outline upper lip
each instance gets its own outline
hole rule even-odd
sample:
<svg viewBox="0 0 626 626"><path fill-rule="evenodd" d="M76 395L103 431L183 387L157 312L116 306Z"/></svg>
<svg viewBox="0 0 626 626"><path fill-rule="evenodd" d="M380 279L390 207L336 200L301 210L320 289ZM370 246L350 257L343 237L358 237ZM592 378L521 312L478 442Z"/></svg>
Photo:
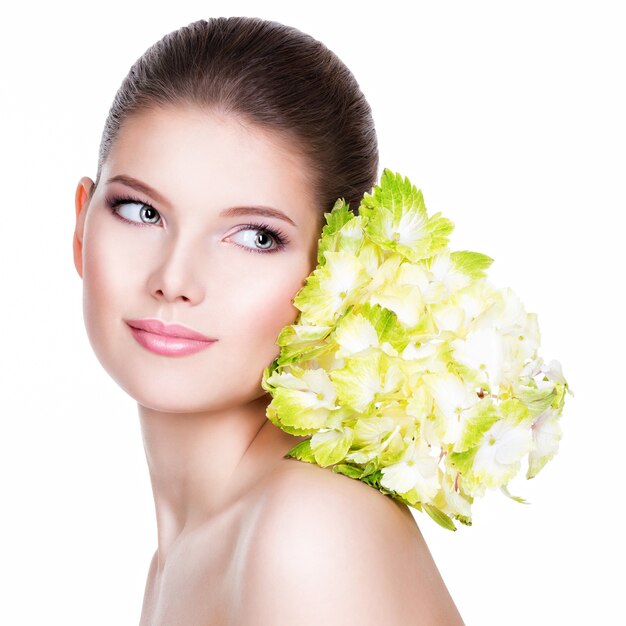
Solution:
<svg viewBox="0 0 626 626"><path fill-rule="evenodd" d="M142 330L161 335L205 341L215 341L215 339L206 336L184 325L173 323L167 323L155 318L146 318L142 319L131 319L125 320L128 325Z"/></svg>

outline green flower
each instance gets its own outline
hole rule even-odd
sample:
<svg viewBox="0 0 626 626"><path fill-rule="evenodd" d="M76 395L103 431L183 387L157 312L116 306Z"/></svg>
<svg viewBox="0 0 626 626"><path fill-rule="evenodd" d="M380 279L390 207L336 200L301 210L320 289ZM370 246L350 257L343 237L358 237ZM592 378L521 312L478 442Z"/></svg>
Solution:
<svg viewBox="0 0 626 626"><path fill-rule="evenodd" d="M507 484L519 472L523 461L528 460L527 478L533 478L557 452L561 436L560 420L566 392L573 395L556 360L546 365L538 354L540 335L536 314L527 312L511 288L497 289L485 276L493 258L475 251L450 251L446 245L454 224L439 214L428 217L422 194L407 180L385 168L379 185L363 197L356 216L341 197L326 218L318 246L318 264L292 302L301 311L295 323L282 329L277 340L281 353L263 372L262 387L273 396L267 410L268 419L288 433L306 437L286 455L323 466L363 482L425 513L447 529L455 529L454 519L471 525L471 504L488 490L498 488L508 495Z"/></svg>

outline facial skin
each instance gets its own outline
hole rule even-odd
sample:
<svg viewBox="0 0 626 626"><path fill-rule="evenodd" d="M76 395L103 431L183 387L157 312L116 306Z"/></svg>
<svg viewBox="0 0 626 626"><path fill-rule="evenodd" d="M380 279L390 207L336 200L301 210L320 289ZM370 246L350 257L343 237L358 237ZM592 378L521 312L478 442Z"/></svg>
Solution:
<svg viewBox="0 0 626 626"><path fill-rule="evenodd" d="M320 227L320 209L314 205L304 164L275 138L228 118L195 110L177 109L146 112L127 121L112 149L86 216L82 241L83 267L76 267L84 280L84 316L90 342L100 362L119 385L143 406L163 411L190 412L247 402L264 394L259 385L263 368L279 353L275 341L282 327L293 322L298 312L290 302L314 266ZM218 341L208 349L183 357L160 356L146 350L133 338L124 320L149 317L182 323ZM148 223L141 222L141 205L134 203L123 206L120 213L139 224L126 224L109 210L106 198L129 195L154 207L161 218L148 214ZM295 226L280 219L256 216L220 217L222 208L261 205L279 209L295 222ZM255 246L258 230L238 230L246 223L266 223L284 233L289 241L281 250L264 238ZM164 202L120 182L106 184L110 178L119 175L131 176L147 184L162 195ZM263 244L275 251L263 252Z"/></svg>

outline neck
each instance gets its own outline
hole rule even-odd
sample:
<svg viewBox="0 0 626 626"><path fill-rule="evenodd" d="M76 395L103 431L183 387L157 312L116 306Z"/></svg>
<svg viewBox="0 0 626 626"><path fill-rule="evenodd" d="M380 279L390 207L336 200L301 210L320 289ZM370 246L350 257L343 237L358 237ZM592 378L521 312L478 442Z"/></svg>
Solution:
<svg viewBox="0 0 626 626"><path fill-rule="evenodd" d="M279 463L286 452L301 439L284 433L267 419L265 411L270 399L269 395L265 394L245 405L212 411L192 413L167 413L138 405L142 434L154 497L157 521L159 562L163 562L171 544L186 530L190 530L223 510L265 473Z"/></svg>

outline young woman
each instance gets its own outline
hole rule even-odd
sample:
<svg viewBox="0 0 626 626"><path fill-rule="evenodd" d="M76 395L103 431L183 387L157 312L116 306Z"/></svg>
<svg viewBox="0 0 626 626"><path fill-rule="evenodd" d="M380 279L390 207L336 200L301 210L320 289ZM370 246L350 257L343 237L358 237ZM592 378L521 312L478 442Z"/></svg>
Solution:
<svg viewBox="0 0 626 626"><path fill-rule="evenodd" d="M260 386L263 370L280 352L275 340L283 327L294 322L298 312L291 300L314 268L324 215L341 196L355 209L377 179L378 151L371 111L352 74L325 45L294 28L261 19L237 17L197 21L162 38L134 64L117 93L104 128L95 182L83 176L76 189L75 267L83 280L85 324L91 345L104 368L137 403L156 508L158 545L148 571L141 625L222 625L229 626L462 624L460 618L409 509L359 481L284 456L300 439L275 427L264 414L271 398Z"/></svg>

